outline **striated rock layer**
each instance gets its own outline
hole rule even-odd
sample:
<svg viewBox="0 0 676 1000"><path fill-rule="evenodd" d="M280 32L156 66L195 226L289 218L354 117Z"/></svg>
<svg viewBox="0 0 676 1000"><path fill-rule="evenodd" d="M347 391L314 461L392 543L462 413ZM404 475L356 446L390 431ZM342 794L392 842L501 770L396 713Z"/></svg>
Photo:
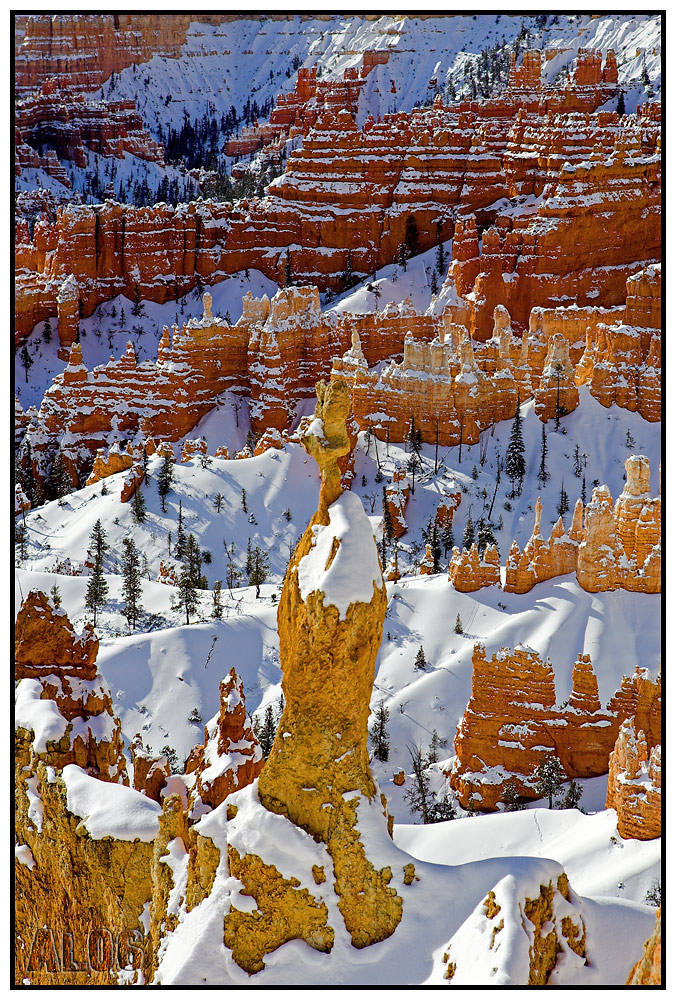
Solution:
<svg viewBox="0 0 676 1000"><path fill-rule="evenodd" d="M266 198L229 204L206 203L140 209L108 203L98 206L69 206L58 211L55 221L39 220L31 237L27 226L17 228L17 285L15 325L22 336L53 311L56 284L71 272L79 283L85 316L101 302L123 291L131 298L137 282L143 297L161 301L205 281L254 266L282 285L288 262L293 280L341 290L349 256L352 273L364 277L396 258L411 216L417 225L419 250L426 250L455 233L455 248L447 285L453 301L454 321L465 324L478 341L490 338L495 305L507 306L519 331L527 328L530 308L564 303L610 307L622 303L626 279L644 264L660 257L660 125L650 113L620 118L613 112L591 113L615 91L616 84L602 80L558 89L514 87L503 98L422 109L367 120L361 132L345 106L335 114L330 105L315 120L300 149L289 154L286 171L271 183ZM504 199L520 205L517 214L494 207Z"/></svg>
<svg viewBox="0 0 676 1000"><path fill-rule="evenodd" d="M560 760L568 778L590 777L606 773L609 766L608 760L623 722L634 714L653 743L661 743L661 674L655 682L648 671L639 669L630 677L625 676L619 689L604 709L600 706L597 683L589 656L581 654L573 667L571 696L566 707L556 705L554 672L548 659L543 662L538 653L522 645L512 650L502 649L488 659L482 644L476 644L473 655L472 693L454 740L456 757L448 776L463 806L489 811L496 808L503 799L506 782L512 781L519 795L527 799L537 798L535 773L546 752L554 753Z"/></svg>

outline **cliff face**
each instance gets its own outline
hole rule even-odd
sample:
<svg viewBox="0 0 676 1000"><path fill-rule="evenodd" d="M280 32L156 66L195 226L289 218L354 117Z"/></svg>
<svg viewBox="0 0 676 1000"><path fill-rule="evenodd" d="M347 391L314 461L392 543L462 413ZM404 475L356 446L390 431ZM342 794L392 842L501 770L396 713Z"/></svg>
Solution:
<svg viewBox="0 0 676 1000"><path fill-rule="evenodd" d="M237 206L210 204L144 209L116 205L71 207L53 223L40 222L33 239L23 232L19 243L15 323L22 336L54 305L53 280L72 272L81 287L85 314L113 294L133 292L134 262L142 295L160 302L203 281L254 266L282 284L289 250L293 281L340 289L350 250L352 272L363 277L395 258L410 216L415 220L420 251L436 244L440 205L455 212L457 253L448 279L460 298L454 306L456 322L465 323L479 342L490 338L495 305L507 305L518 331L526 328L531 307L567 302L609 307L623 302L624 284L640 263L660 258L660 174L659 123L648 115L619 118L611 112L590 113L616 89L612 82L575 83L561 90L516 88L501 99L416 110L367 121L359 132L349 109L364 78L355 73L323 105L299 149L289 155L286 171L270 185L267 198L238 201ZM512 199L533 197L518 214L501 213L493 207L500 199ZM443 240L453 236L450 210L440 232ZM313 90L311 82L298 80L301 92Z"/></svg>
<svg viewBox="0 0 676 1000"><path fill-rule="evenodd" d="M556 706L554 674L549 660L543 662L538 653L523 646L510 650L503 649L487 659L483 645L476 644L473 656L472 694L458 729L454 743L457 756L448 777L464 807L470 805L482 810L494 810L503 799L505 784L512 780L521 797L535 799L535 772L546 750L553 753L560 759L568 779L605 774L609 767L608 760L623 721L637 711L651 739L660 743L661 677L655 682L646 671L638 671L631 677L625 677L620 688L603 710L599 704L597 683L589 657L581 654L573 667L571 696L566 708Z"/></svg>
<svg viewBox="0 0 676 1000"><path fill-rule="evenodd" d="M127 66L144 62L156 54L175 58L184 44L189 24L196 19L204 23L221 23L220 15L200 15L195 18L187 14L168 17L158 14L38 14L27 17L24 34L15 52L15 72L17 92L21 94L39 87L49 78L56 78L61 86L83 93L93 92L114 73L118 73Z"/></svg>
<svg viewBox="0 0 676 1000"><path fill-rule="evenodd" d="M141 911L150 898L150 845L160 808L128 786L119 721L113 716L110 690L96 671L98 641L90 630L77 637L66 615L36 590L27 596L16 622L15 642L16 708L15 722L16 882L16 983L76 985L116 983L121 968L134 980L144 961ZM102 814L109 807L119 820L102 820Z"/></svg>
<svg viewBox="0 0 676 1000"><path fill-rule="evenodd" d="M88 101L80 94L74 94L60 89L56 80L50 80L44 83L39 93L28 96L15 106L15 173L20 173L23 167L42 166L41 155L37 151L45 146L49 147L48 156L71 160L79 167L87 167L87 151L121 159L126 152L164 166L163 148L151 137L137 111L134 100L106 101ZM66 183L70 187L70 181L64 171ZM48 172L53 173L48 162Z"/></svg>

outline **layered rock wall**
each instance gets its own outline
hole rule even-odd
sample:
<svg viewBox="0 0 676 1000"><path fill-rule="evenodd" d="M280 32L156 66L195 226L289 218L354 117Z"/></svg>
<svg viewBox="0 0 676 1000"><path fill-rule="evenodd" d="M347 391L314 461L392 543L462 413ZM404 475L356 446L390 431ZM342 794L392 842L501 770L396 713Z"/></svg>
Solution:
<svg viewBox="0 0 676 1000"><path fill-rule="evenodd" d="M624 677L620 688L603 710L600 705L597 685L589 655L580 655L573 667L571 696L566 706L556 706L554 671L548 659L543 662L537 651L519 645L513 650L502 649L488 659L482 644L476 644L473 655L472 693L455 738L456 757L448 776L463 805L490 811L502 801L506 783L512 781L519 795L526 799L537 798L536 771L548 751L560 759L568 779L605 774L608 770L608 761L623 721L637 712L651 739L661 742L661 676L656 683L648 672L638 670L630 677Z"/></svg>

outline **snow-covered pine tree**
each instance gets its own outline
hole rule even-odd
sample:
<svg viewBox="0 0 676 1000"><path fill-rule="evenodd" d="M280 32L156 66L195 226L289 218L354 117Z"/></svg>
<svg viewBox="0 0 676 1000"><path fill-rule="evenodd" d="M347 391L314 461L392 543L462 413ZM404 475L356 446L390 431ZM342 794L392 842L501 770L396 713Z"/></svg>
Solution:
<svg viewBox="0 0 676 1000"><path fill-rule="evenodd" d="M387 762L389 756L390 742L386 727L389 720L389 711L385 704L382 698L373 712L374 720L370 730L370 734L373 746L374 757L381 762Z"/></svg>
<svg viewBox="0 0 676 1000"><path fill-rule="evenodd" d="M214 618L220 620L223 616L222 589L222 585L221 581L215 581L212 595L213 605L213 609L212 614Z"/></svg>
<svg viewBox="0 0 676 1000"><path fill-rule="evenodd" d="M562 517L567 513L570 508L569 498L564 488L564 483L562 478L560 497L559 498L556 508L557 513Z"/></svg>
<svg viewBox="0 0 676 1000"><path fill-rule="evenodd" d="M475 539L475 534L473 522L472 522L470 513L468 512L467 518L463 534L463 548L469 550Z"/></svg>
<svg viewBox="0 0 676 1000"><path fill-rule="evenodd" d="M519 397L517 397L517 406L510 434L505 460L505 472L512 482L512 491L510 495L514 496L521 493L523 479L526 473L525 450L522 432L522 422ZM518 480L519 484L518 491L515 485Z"/></svg>
<svg viewBox="0 0 676 1000"><path fill-rule="evenodd" d="M96 626L98 611L105 603L108 593L108 585L103 573L103 558L109 547L106 541L107 536L100 519L97 519L89 539L89 551L93 559L93 566L91 575L88 582L85 598L85 607L93 613L93 625Z"/></svg>
<svg viewBox="0 0 676 1000"><path fill-rule="evenodd" d="M142 603L142 591L139 553L133 538L127 537L123 539L122 568L123 584L122 588L123 604L123 615L127 620L130 632L135 630L138 619L143 612Z"/></svg>
<svg viewBox="0 0 676 1000"><path fill-rule="evenodd" d="M547 797L549 810L553 809L553 799L560 786L566 779L566 774L560 759L552 752L547 752L535 771L535 791L542 797Z"/></svg>
<svg viewBox="0 0 676 1000"><path fill-rule="evenodd" d="M138 524L141 524L145 522L147 515L144 495L142 490L140 484L137 484L134 491L131 504L134 521Z"/></svg>

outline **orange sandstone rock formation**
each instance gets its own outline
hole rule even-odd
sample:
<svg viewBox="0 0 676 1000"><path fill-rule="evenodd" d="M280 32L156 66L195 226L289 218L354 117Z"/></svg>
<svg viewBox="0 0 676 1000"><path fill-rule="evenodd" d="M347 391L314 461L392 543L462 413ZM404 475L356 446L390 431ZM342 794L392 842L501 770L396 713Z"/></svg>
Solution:
<svg viewBox="0 0 676 1000"><path fill-rule="evenodd" d="M199 803L214 808L233 792L251 783L261 773L264 763L262 750L253 732L245 706L243 684L233 667L228 675L220 684L220 706L218 714L205 726L204 744L193 749L186 763L186 774L195 773L196 782L192 792L192 809Z"/></svg>
<svg viewBox="0 0 676 1000"><path fill-rule="evenodd" d="M596 681L589 656L581 654L573 668L571 695L567 707L556 707L554 674L549 660L542 661L538 653L524 646L518 646L512 651L503 648L488 659L483 645L476 644L473 655L472 693L455 738L456 757L448 776L463 805L489 811L496 808L502 799L506 782L512 780L523 798L536 798L535 773L545 751L553 752L561 761L568 778L588 777L605 773L608 769L608 756L616 740L621 723L636 712L655 742L660 742L661 678L655 682L647 671L637 671L630 677L624 677L620 688L603 710L600 706Z"/></svg>
<svg viewBox="0 0 676 1000"><path fill-rule="evenodd" d="M633 968L627 980L627 985L640 986L660 986L662 982L662 964L661 945L662 941L661 926L661 907L657 910L655 930L645 943L642 957Z"/></svg>
<svg viewBox="0 0 676 1000"><path fill-rule="evenodd" d="M577 568L580 542L584 536L583 529L583 508L582 501L578 499L575 506L571 526L567 533L564 529L561 516L553 527L549 540L545 540L541 533L542 505L539 496L536 501L533 533L521 552L516 542L512 543L507 561L504 590L508 592L526 593L537 583L562 575L575 572Z"/></svg>
<svg viewBox="0 0 676 1000"><path fill-rule="evenodd" d="M606 808L615 808L618 818L618 831L622 837L648 840L661 836L662 797L661 792L661 743L650 747L642 730L636 730L636 719L632 717L625 720L620 728L616 743L609 759L609 776Z"/></svg>
<svg viewBox="0 0 676 1000"><path fill-rule="evenodd" d="M111 692L96 670L98 640L89 626L81 636L77 636L65 612L55 607L51 600L40 591L32 591L22 605L15 624L15 676L17 681L15 716L17 743L35 771L38 761L60 768L75 764L105 781L128 783L119 721L113 714Z"/></svg>
<svg viewBox="0 0 676 1000"><path fill-rule="evenodd" d="M500 585L501 579L499 556L496 546L488 544L481 558L478 553L477 543L473 543L469 551L463 548L461 552L457 547L453 547L449 568L449 579L456 590L465 593L475 591L485 586Z"/></svg>
<svg viewBox="0 0 676 1000"><path fill-rule="evenodd" d="M389 824L385 802L376 803L376 789L368 765L368 717L376 654L380 643L387 600L372 530L357 496L342 491L338 459L350 451L346 425L350 399L343 383L318 384L315 417L304 421L301 442L319 464L322 478L318 508L287 569L278 615L285 708L275 741L258 783L259 800L267 810L281 814L325 844L333 862L332 876L338 904L353 944L359 949L392 935L402 915L402 900L388 884L392 877L390 868L378 869L369 857L369 841L360 830L359 816L362 809L373 811L372 824L379 813L383 829ZM294 905L281 890L276 896L265 890L260 857L229 852L233 869L248 891L254 891L260 911L282 912L291 907L283 922L292 928L291 936L303 936L311 946L326 951L331 949L334 937L322 923L321 909L313 905L305 921L300 895ZM255 952L238 959L252 972L262 967L263 954L289 938L288 934L269 935L253 946ZM235 930L248 918L233 909L225 920L226 944L235 948Z"/></svg>

